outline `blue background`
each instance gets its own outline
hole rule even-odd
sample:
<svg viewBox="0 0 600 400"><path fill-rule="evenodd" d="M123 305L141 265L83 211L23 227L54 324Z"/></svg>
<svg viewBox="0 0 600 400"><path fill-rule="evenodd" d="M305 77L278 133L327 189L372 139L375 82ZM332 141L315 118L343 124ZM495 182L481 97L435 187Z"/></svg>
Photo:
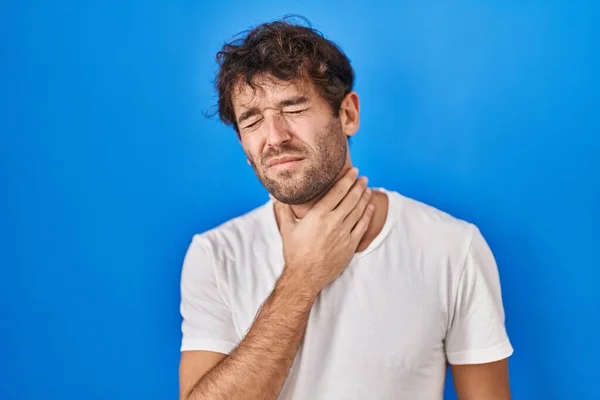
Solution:
<svg viewBox="0 0 600 400"><path fill-rule="evenodd" d="M340 1L323 4L316 0L292 7L283 1L192 2L190 1L4 2L0 14L0 195L0 399L163 399L176 397L179 350L179 278L181 262L191 236L261 204L268 197L245 160L233 131L202 115L217 101L211 84L216 68L214 56L224 41L252 25L290 13L300 13L345 49L357 73L356 89L362 101L362 126L352 143L352 158L375 186L385 186L476 223L490 243L499 264L509 332L515 348L510 375L515 399L599 399L600 319L598 243L600 192L599 47L599 7L590 2L566 1L411 2L383 5L367 2Z"/></svg>

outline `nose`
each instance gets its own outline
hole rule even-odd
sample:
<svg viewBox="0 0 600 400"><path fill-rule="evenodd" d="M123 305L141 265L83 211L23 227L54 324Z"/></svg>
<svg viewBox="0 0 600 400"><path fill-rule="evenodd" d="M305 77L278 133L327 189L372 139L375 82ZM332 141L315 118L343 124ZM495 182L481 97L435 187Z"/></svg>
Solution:
<svg viewBox="0 0 600 400"><path fill-rule="evenodd" d="M291 140L291 135L285 120L280 113L274 113L270 116L265 116L266 142L269 147L274 147L281 146L282 144Z"/></svg>

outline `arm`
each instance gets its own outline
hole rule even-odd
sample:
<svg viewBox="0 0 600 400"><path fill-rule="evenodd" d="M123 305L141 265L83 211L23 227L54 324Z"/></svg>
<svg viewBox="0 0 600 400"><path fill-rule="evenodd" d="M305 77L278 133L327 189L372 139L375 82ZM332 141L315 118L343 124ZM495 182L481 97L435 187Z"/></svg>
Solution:
<svg viewBox="0 0 600 400"><path fill-rule="evenodd" d="M193 387L197 382L197 381L229 355L213 351L199 350L187 350L181 352L181 356L179 366L179 399L184 400L188 394L192 391Z"/></svg>
<svg viewBox="0 0 600 400"><path fill-rule="evenodd" d="M508 359L504 359L499 361L481 364L459 365L451 365L451 369L456 393L459 400L511 400L508 373Z"/></svg>
<svg viewBox="0 0 600 400"><path fill-rule="evenodd" d="M348 264L368 227L373 214L373 207L369 205L371 191L366 189L366 179L356 179L356 170L351 170L298 222L289 206L275 201L275 210L283 243L285 268L274 289L263 305L246 337L234 348L230 326L231 319L226 306L220 299L210 274L196 279L191 275L182 280L182 299L189 299L183 302L184 330L188 329L192 340L182 347L187 350L210 349L218 353L195 352L183 357L180 368L182 400L208 399L273 399L277 397L288 374L306 327L313 302L322 288L338 277ZM185 284L193 279L207 290L202 292ZM188 266L202 262L202 258L184 264ZM210 268L201 268L205 273ZM194 342L194 337L203 340ZM198 316L199 309L203 317Z"/></svg>
<svg viewBox="0 0 600 400"><path fill-rule="evenodd" d="M187 400L208 399L275 399L279 393L290 368L304 332L316 293L302 292L283 273L272 293L266 300L249 332L228 358L224 356L220 362L193 385L190 391L182 394L182 398Z"/></svg>
<svg viewBox="0 0 600 400"><path fill-rule="evenodd" d="M446 350L457 395L460 400L511 400L508 374L508 358L514 351L507 335L498 269L493 255L487 243L477 228L472 226L471 237L456 291L456 296L449 330L446 339Z"/></svg>

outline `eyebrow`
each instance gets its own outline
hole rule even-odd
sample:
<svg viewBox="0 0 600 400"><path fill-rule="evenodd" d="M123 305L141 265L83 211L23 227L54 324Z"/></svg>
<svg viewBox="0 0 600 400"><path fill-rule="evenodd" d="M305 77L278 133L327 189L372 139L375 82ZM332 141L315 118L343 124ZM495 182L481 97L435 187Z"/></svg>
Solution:
<svg viewBox="0 0 600 400"><path fill-rule="evenodd" d="M284 107L304 104L309 102L308 97L300 95L280 101L278 104L279 107ZM240 116L238 120L238 125L244 121L260 113L258 107L253 107L243 112Z"/></svg>

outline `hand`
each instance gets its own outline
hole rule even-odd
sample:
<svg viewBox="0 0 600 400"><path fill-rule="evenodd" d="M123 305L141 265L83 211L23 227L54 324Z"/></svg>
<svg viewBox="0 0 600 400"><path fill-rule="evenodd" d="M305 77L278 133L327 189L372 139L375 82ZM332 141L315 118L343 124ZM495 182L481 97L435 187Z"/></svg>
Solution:
<svg viewBox="0 0 600 400"><path fill-rule="evenodd" d="M324 287L338 277L348 265L369 225L373 215L374 206L370 204L371 190L367 188L367 177L357 178L357 169L351 169L309 210L303 219L297 221L290 205L275 201L275 211L278 217L283 243L283 249L285 264L284 275L294 280L297 285L302 285L316 296Z"/></svg>

